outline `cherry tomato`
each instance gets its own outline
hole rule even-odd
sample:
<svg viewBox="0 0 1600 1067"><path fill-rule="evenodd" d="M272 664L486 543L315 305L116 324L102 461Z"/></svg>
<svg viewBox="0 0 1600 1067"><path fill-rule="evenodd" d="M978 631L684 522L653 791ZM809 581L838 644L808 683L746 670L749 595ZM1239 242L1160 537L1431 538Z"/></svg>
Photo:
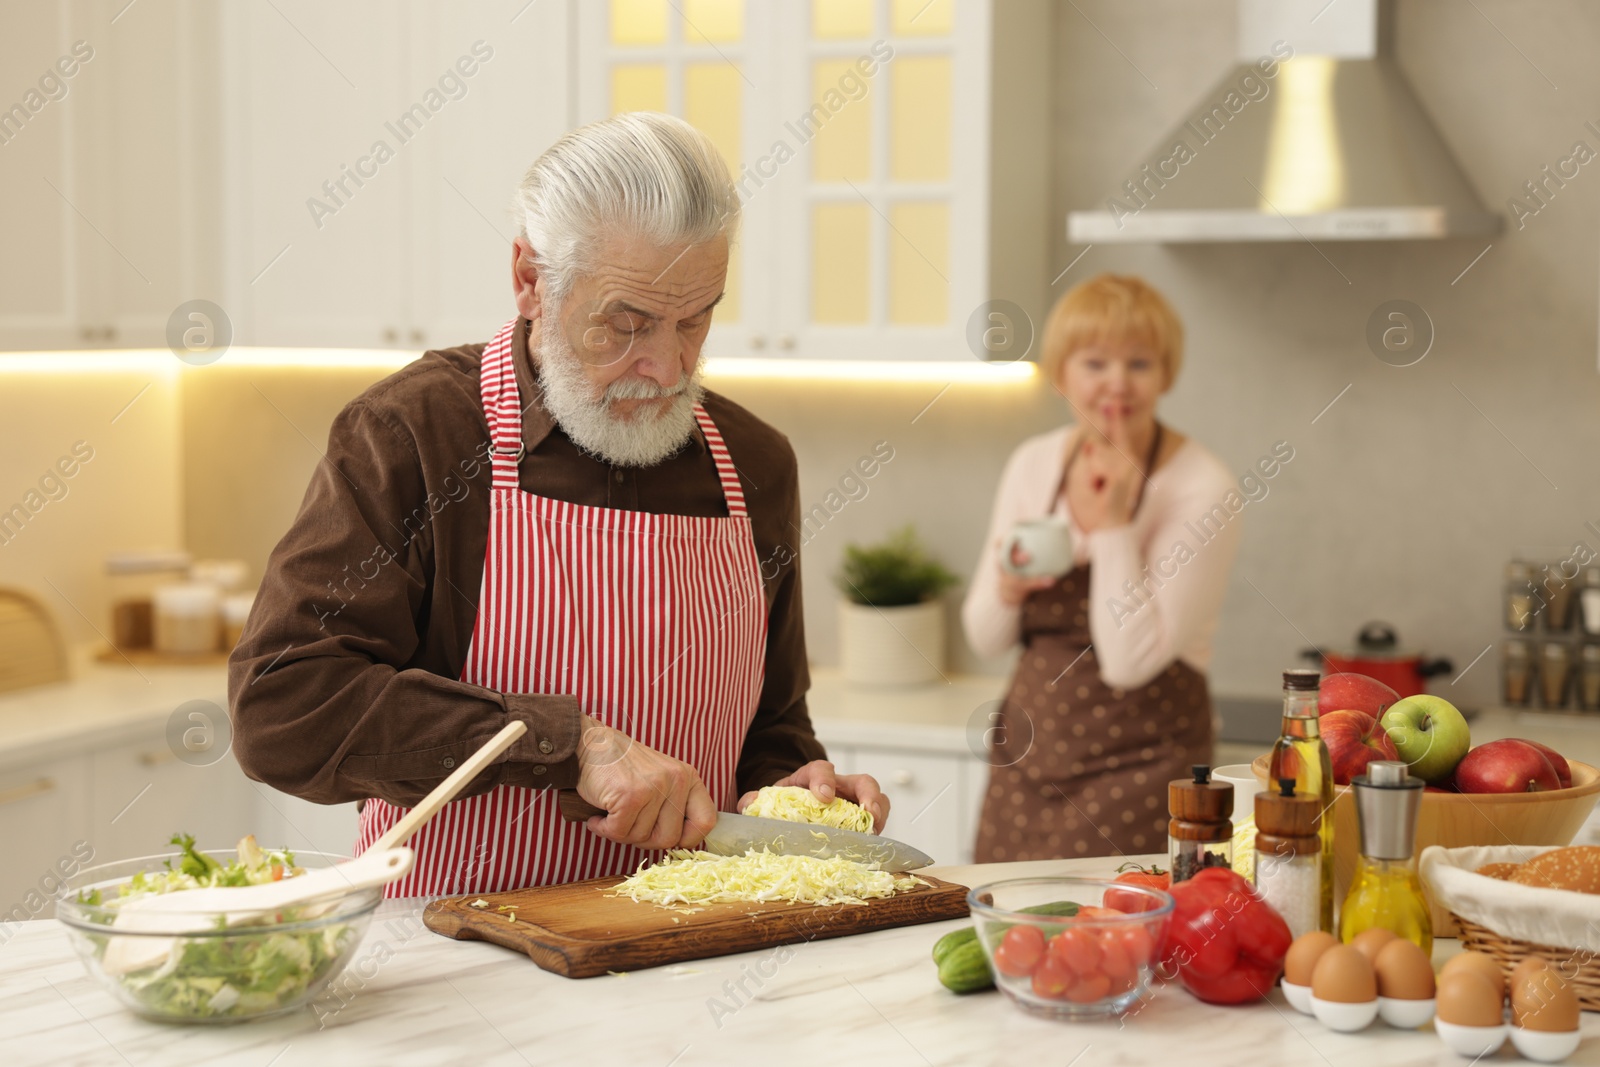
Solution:
<svg viewBox="0 0 1600 1067"><path fill-rule="evenodd" d="M1098 970L1109 978L1112 985L1120 991L1129 987L1126 980L1131 979L1136 973L1135 966L1122 939L1120 931L1107 929L1101 938L1101 956Z"/></svg>
<svg viewBox="0 0 1600 1067"><path fill-rule="evenodd" d="M1126 913L1108 907L1088 906L1081 906L1073 919L1078 920L1085 920L1109 918L1120 918Z"/></svg>
<svg viewBox="0 0 1600 1067"><path fill-rule="evenodd" d="M1013 977L1025 977L1032 974L1047 949L1043 933L1036 926L1018 925L1007 930L994 953L994 965L1001 973Z"/></svg>
<svg viewBox="0 0 1600 1067"><path fill-rule="evenodd" d="M1079 976L1076 982L1066 993L1067 998L1075 1003L1086 1004L1097 1002L1109 995L1112 989L1112 981L1105 974L1097 973Z"/></svg>
<svg viewBox="0 0 1600 1067"><path fill-rule="evenodd" d="M1117 937L1132 964L1137 967L1147 964L1154 955L1154 942L1151 934L1143 923L1127 923L1116 931Z"/></svg>
<svg viewBox="0 0 1600 1067"><path fill-rule="evenodd" d="M275 863L271 865L270 870L272 881L280 881L284 876L284 867L280 864Z"/></svg>
<svg viewBox="0 0 1600 1067"><path fill-rule="evenodd" d="M1032 975L1032 990L1038 996L1050 999L1064 999L1078 981L1078 976L1057 956L1047 953L1039 962Z"/></svg>
<svg viewBox="0 0 1600 1067"><path fill-rule="evenodd" d="M1099 933L1089 927L1068 927L1050 941L1050 951L1079 975L1089 975L1097 972L1102 954L1102 943Z"/></svg>

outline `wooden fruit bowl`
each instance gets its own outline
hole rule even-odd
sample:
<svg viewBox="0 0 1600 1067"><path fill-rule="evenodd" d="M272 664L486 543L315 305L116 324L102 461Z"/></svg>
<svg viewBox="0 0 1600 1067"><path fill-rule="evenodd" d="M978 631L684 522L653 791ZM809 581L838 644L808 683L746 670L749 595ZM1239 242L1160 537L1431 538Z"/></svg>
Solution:
<svg viewBox="0 0 1600 1067"><path fill-rule="evenodd" d="M1416 855L1431 844L1446 847L1501 845L1570 845L1600 796L1600 769L1569 759L1572 781L1570 788L1544 792L1505 794L1424 793L1418 820ZM1350 786L1337 786L1334 809L1335 899L1342 902L1359 858L1360 842L1357 814ZM1459 932L1449 911L1432 904L1433 934L1440 937L1455 937ZM1271 753L1256 758L1251 765L1254 775L1266 784ZM1236 820L1249 813L1235 812Z"/></svg>

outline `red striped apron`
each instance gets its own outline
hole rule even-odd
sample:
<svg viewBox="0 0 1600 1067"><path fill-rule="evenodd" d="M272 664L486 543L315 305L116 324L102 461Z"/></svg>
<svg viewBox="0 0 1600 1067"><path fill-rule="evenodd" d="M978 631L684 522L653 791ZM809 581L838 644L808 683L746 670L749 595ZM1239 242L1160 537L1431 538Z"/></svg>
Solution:
<svg viewBox="0 0 1600 1067"><path fill-rule="evenodd" d="M513 319L482 353L481 394L494 448L490 523L478 612L461 680L499 692L573 694L586 714L696 768L720 811L737 803L735 768L762 688L767 623L757 555L742 489L721 435L702 406L694 409L725 495L727 518L662 515L572 504L520 491L517 466L523 451L520 399L512 362ZM386 889L387 896L433 896L496 891L628 873L660 854L610 842L560 818L553 790L503 786L450 804L409 841L418 856L411 874ZM358 854L404 814L405 809L371 798L361 810Z"/></svg>

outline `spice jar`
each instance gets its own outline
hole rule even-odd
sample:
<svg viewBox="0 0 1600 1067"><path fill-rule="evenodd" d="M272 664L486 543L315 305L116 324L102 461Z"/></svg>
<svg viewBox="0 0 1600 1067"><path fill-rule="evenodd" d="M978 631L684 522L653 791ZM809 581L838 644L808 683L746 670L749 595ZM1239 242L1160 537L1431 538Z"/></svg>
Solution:
<svg viewBox="0 0 1600 1067"><path fill-rule="evenodd" d="M1586 710L1593 711L1600 710L1600 645L1586 644L1581 647L1580 656L1581 664L1579 678L1581 705Z"/></svg>
<svg viewBox="0 0 1600 1067"><path fill-rule="evenodd" d="M1579 593L1580 616L1584 634L1593 637L1600 637L1600 566L1586 568L1584 574L1582 587Z"/></svg>
<svg viewBox="0 0 1600 1067"><path fill-rule="evenodd" d="M1535 601L1532 581L1533 567L1524 561L1512 561L1506 565L1504 601L1505 613L1504 623L1507 628L1514 631L1522 631L1531 628L1535 612Z"/></svg>
<svg viewBox="0 0 1600 1067"><path fill-rule="evenodd" d="M1293 937L1320 929L1322 885L1321 799L1313 794L1296 794L1294 778L1281 778L1276 792L1264 791L1255 797L1256 851L1254 883L1267 902L1284 918Z"/></svg>
<svg viewBox="0 0 1600 1067"><path fill-rule="evenodd" d="M1169 859L1173 884L1186 880L1205 867L1231 867L1233 788L1229 782L1211 782L1209 765L1193 765L1192 780L1177 779L1169 782Z"/></svg>
<svg viewBox="0 0 1600 1067"><path fill-rule="evenodd" d="M237 645L242 636L243 629L255 599L255 593L234 593L224 596L221 603L223 631L223 649L231 650Z"/></svg>
<svg viewBox="0 0 1600 1067"><path fill-rule="evenodd" d="M112 607L111 640L114 647L125 651L149 649L153 644L153 591L163 584L181 580L190 565L189 553L150 551L117 553L108 557L105 564Z"/></svg>
<svg viewBox="0 0 1600 1067"><path fill-rule="evenodd" d="M1542 706L1548 709L1564 708L1572 671L1572 648L1564 642L1550 641L1543 644L1541 651L1540 678L1540 692Z"/></svg>
<svg viewBox="0 0 1600 1067"><path fill-rule="evenodd" d="M1503 700L1509 706L1526 706L1532 696L1533 660L1530 642L1518 639L1510 639L1504 642L1502 660Z"/></svg>
<svg viewBox="0 0 1600 1067"><path fill-rule="evenodd" d="M220 626L220 595L214 586L202 584L180 584L159 587L155 590L153 607L155 648L160 652L174 654L190 654L214 652L219 648Z"/></svg>

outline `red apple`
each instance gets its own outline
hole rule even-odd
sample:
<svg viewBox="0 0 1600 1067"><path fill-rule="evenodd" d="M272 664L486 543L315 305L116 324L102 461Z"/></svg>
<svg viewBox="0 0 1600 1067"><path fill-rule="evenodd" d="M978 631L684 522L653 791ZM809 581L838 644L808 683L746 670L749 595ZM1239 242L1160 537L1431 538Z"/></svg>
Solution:
<svg viewBox="0 0 1600 1067"><path fill-rule="evenodd" d="M1356 710L1380 719L1386 708L1402 699L1397 691L1385 684L1368 676L1351 672L1330 674L1322 679L1319 688L1319 715L1325 715L1336 710Z"/></svg>
<svg viewBox="0 0 1600 1067"><path fill-rule="evenodd" d="M1556 772L1561 784L1561 788L1570 788L1572 783L1570 765L1567 759L1553 749L1538 742L1527 739L1519 739L1541 751L1551 763Z"/></svg>
<svg viewBox="0 0 1600 1067"><path fill-rule="evenodd" d="M1462 793L1517 793L1555 790L1561 788L1560 778L1551 761L1534 745L1518 739L1502 739L1483 744L1469 751L1456 767L1454 780Z"/></svg>
<svg viewBox="0 0 1600 1067"><path fill-rule="evenodd" d="M1399 758L1393 743L1374 717L1361 711L1345 709L1328 712L1320 716L1319 723L1321 735L1329 751L1334 783L1347 786L1354 777L1364 773L1368 763L1374 760L1395 760Z"/></svg>

